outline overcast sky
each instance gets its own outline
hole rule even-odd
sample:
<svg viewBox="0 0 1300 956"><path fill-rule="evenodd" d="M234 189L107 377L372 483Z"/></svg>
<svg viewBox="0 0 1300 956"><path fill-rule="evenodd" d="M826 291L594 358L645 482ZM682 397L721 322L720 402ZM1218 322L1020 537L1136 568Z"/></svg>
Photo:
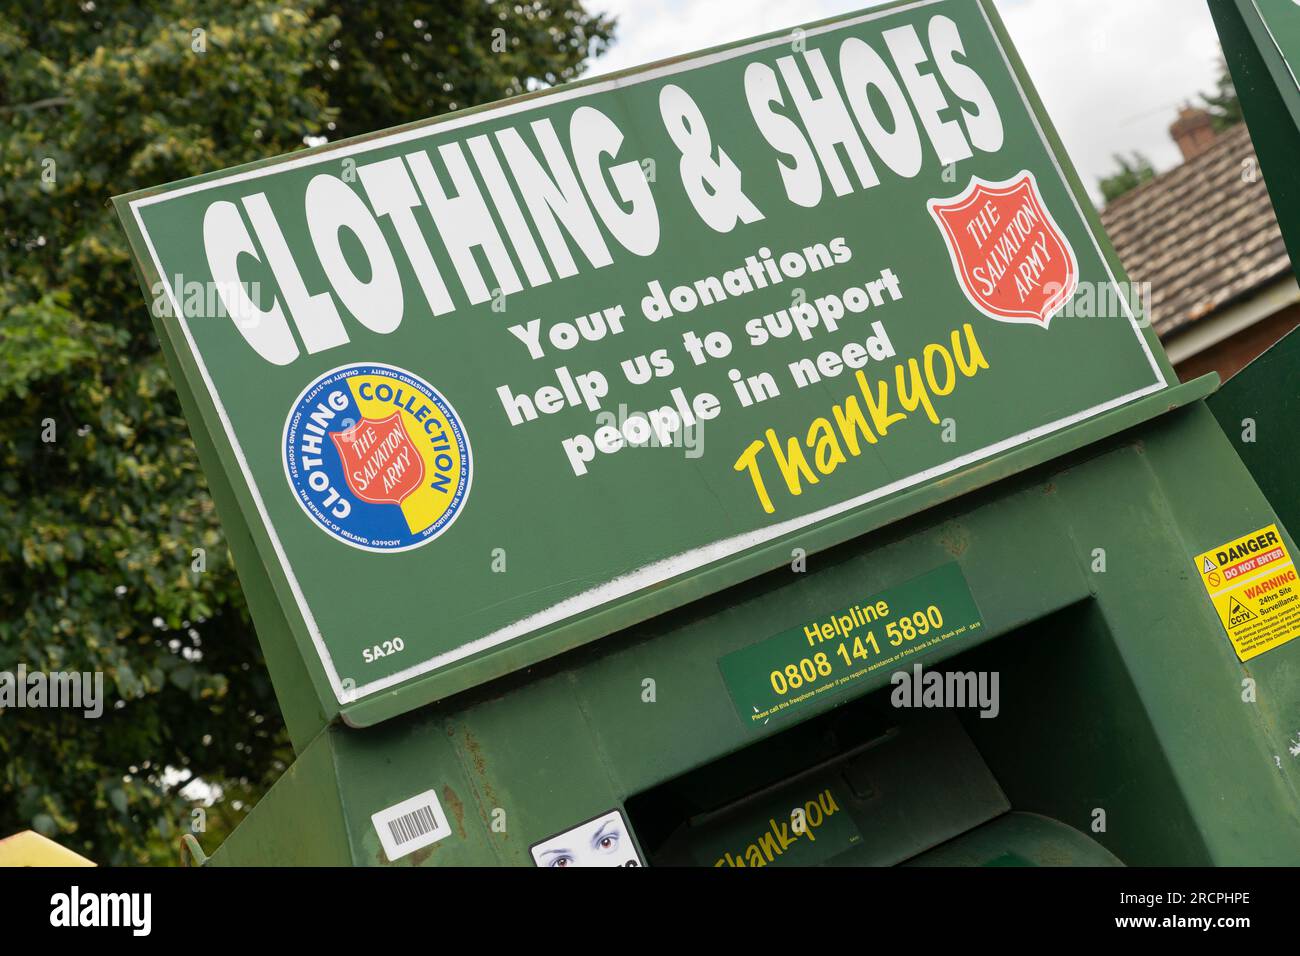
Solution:
<svg viewBox="0 0 1300 956"><path fill-rule="evenodd" d="M1205 0L994 0L1083 181L1097 196L1096 181L1114 168L1113 153L1142 151L1160 172L1177 164L1181 158L1167 131L1181 103L1213 89L1219 66L1219 45ZM619 20L614 48L592 65L592 76L872 6L869 0L616 0L591 0L590 8L615 14Z"/></svg>

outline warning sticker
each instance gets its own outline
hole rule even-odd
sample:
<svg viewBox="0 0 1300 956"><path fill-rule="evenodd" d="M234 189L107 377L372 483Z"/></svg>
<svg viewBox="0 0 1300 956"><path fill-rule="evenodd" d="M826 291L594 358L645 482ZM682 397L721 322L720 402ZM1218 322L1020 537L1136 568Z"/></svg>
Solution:
<svg viewBox="0 0 1300 956"><path fill-rule="evenodd" d="M1240 660L1245 661L1283 644L1300 635L1300 586L1293 561L1275 523L1195 557L1194 564Z"/></svg>

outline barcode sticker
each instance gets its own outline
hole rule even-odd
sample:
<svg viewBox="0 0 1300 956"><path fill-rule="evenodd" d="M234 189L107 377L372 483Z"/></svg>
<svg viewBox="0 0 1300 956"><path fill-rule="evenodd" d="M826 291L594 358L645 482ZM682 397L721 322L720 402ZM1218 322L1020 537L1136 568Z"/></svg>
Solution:
<svg viewBox="0 0 1300 956"><path fill-rule="evenodd" d="M451 834L451 828L433 789L420 794L373 814L371 819L389 861L394 861L410 853L439 841Z"/></svg>

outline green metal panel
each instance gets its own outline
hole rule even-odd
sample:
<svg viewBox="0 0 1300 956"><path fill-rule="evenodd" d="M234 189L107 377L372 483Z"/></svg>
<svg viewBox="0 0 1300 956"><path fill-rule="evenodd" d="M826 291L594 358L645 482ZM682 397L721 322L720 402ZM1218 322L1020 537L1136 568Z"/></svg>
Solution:
<svg viewBox="0 0 1300 956"><path fill-rule="evenodd" d="M1300 258L1300 175L1294 158L1300 154L1300 87L1297 83L1297 71L1300 66L1300 7L1288 0L1209 0L1209 5L1262 169L1293 266Z"/></svg>
<svg viewBox="0 0 1300 956"><path fill-rule="evenodd" d="M839 772L873 732L862 721L889 714L887 675L880 674L782 724L752 726L736 713L717 662L728 654L874 591L956 562L986 620L977 638L942 643L920 656L924 666L1000 672L1002 713L995 720L966 716L962 723L997 798L965 823L957 805L928 816L920 799L899 803L895 814L853 816L862 843L831 862L906 860L1010 809L1049 817L1100 845L1093 854L1072 843L1076 861L1177 864L1293 864L1300 859L1299 766L1288 750L1300 701L1300 641L1239 663L1191 567L1191 555L1275 517L1208 411L1198 403L820 554L803 573L779 571L378 728L327 730L320 743L336 753L332 774L320 774L313 787L339 790L352 845L338 863L386 863L368 816L416 793L436 789L465 829L398 863L527 863L536 842L613 808L624 808L646 859L685 859L666 835L699 814L702 802L723 803ZM835 785L897 795L943 751L922 734L897 739L893 768L867 766ZM276 861L258 850L262 833L280 827L295 801L275 798L280 783L212 861ZM1006 841L1006 852L1029 862L1051 862L1032 848L1061 845L1033 835ZM964 805L958 787L935 778L924 798ZM887 852L911 834L919 841L906 850ZM1094 831L1098 808L1105 810L1104 832ZM645 700L645 679L654 680L654 702ZM1255 683L1252 699L1242 694L1246 677ZM899 712L894 723L926 715Z"/></svg>
<svg viewBox="0 0 1300 956"><path fill-rule="evenodd" d="M1297 68L1300 64L1300 6L1280 0L1211 0L1210 5L1225 53L1293 266L1300 256L1300 183L1295 158L1300 150L1300 86L1297 82ZM1285 525L1293 529L1300 525L1300 486L1294 466L1300 451L1300 335L1294 330L1231 379L1207 402L1234 448Z"/></svg>
<svg viewBox="0 0 1300 956"><path fill-rule="evenodd" d="M353 858L349 843L349 819L345 812L336 757L325 735L300 750L296 760L254 809L254 816L240 825L241 837L229 839L220 847L220 864L232 866L268 865L295 866L330 866L352 862Z"/></svg>
<svg viewBox="0 0 1300 956"><path fill-rule="evenodd" d="M909 866L1109 866L1121 865L1115 857L1079 832L1056 821L1037 815L1017 812L1007 814L908 862Z"/></svg>
<svg viewBox="0 0 1300 956"><path fill-rule="evenodd" d="M1215 415L1232 445L1283 522L1290 528L1300 527L1300 484L1296 463L1300 458L1300 330L1293 330L1226 383L1207 403Z"/></svg>

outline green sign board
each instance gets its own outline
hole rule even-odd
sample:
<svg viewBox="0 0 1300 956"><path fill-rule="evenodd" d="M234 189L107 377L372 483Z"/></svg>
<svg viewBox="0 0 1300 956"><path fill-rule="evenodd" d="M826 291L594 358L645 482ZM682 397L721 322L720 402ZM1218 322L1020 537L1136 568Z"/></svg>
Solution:
<svg viewBox="0 0 1300 956"><path fill-rule="evenodd" d="M950 563L895 587L865 595L860 602L818 616L724 657L719 666L742 721L753 727L763 727L813 703L850 694L862 678L886 668L905 668L927 656L927 652L953 639L974 635L984 623L958 564Z"/></svg>
<svg viewBox="0 0 1300 956"><path fill-rule="evenodd" d="M197 439L230 491L224 521L248 534L240 573L267 582L327 713L395 712L551 655L789 561L792 545L815 549L880 524L887 504L921 488L951 489L954 476L1165 387L1172 374L1153 336L1131 309L1090 208L987 2L922 0L887 7L117 199Z"/></svg>

